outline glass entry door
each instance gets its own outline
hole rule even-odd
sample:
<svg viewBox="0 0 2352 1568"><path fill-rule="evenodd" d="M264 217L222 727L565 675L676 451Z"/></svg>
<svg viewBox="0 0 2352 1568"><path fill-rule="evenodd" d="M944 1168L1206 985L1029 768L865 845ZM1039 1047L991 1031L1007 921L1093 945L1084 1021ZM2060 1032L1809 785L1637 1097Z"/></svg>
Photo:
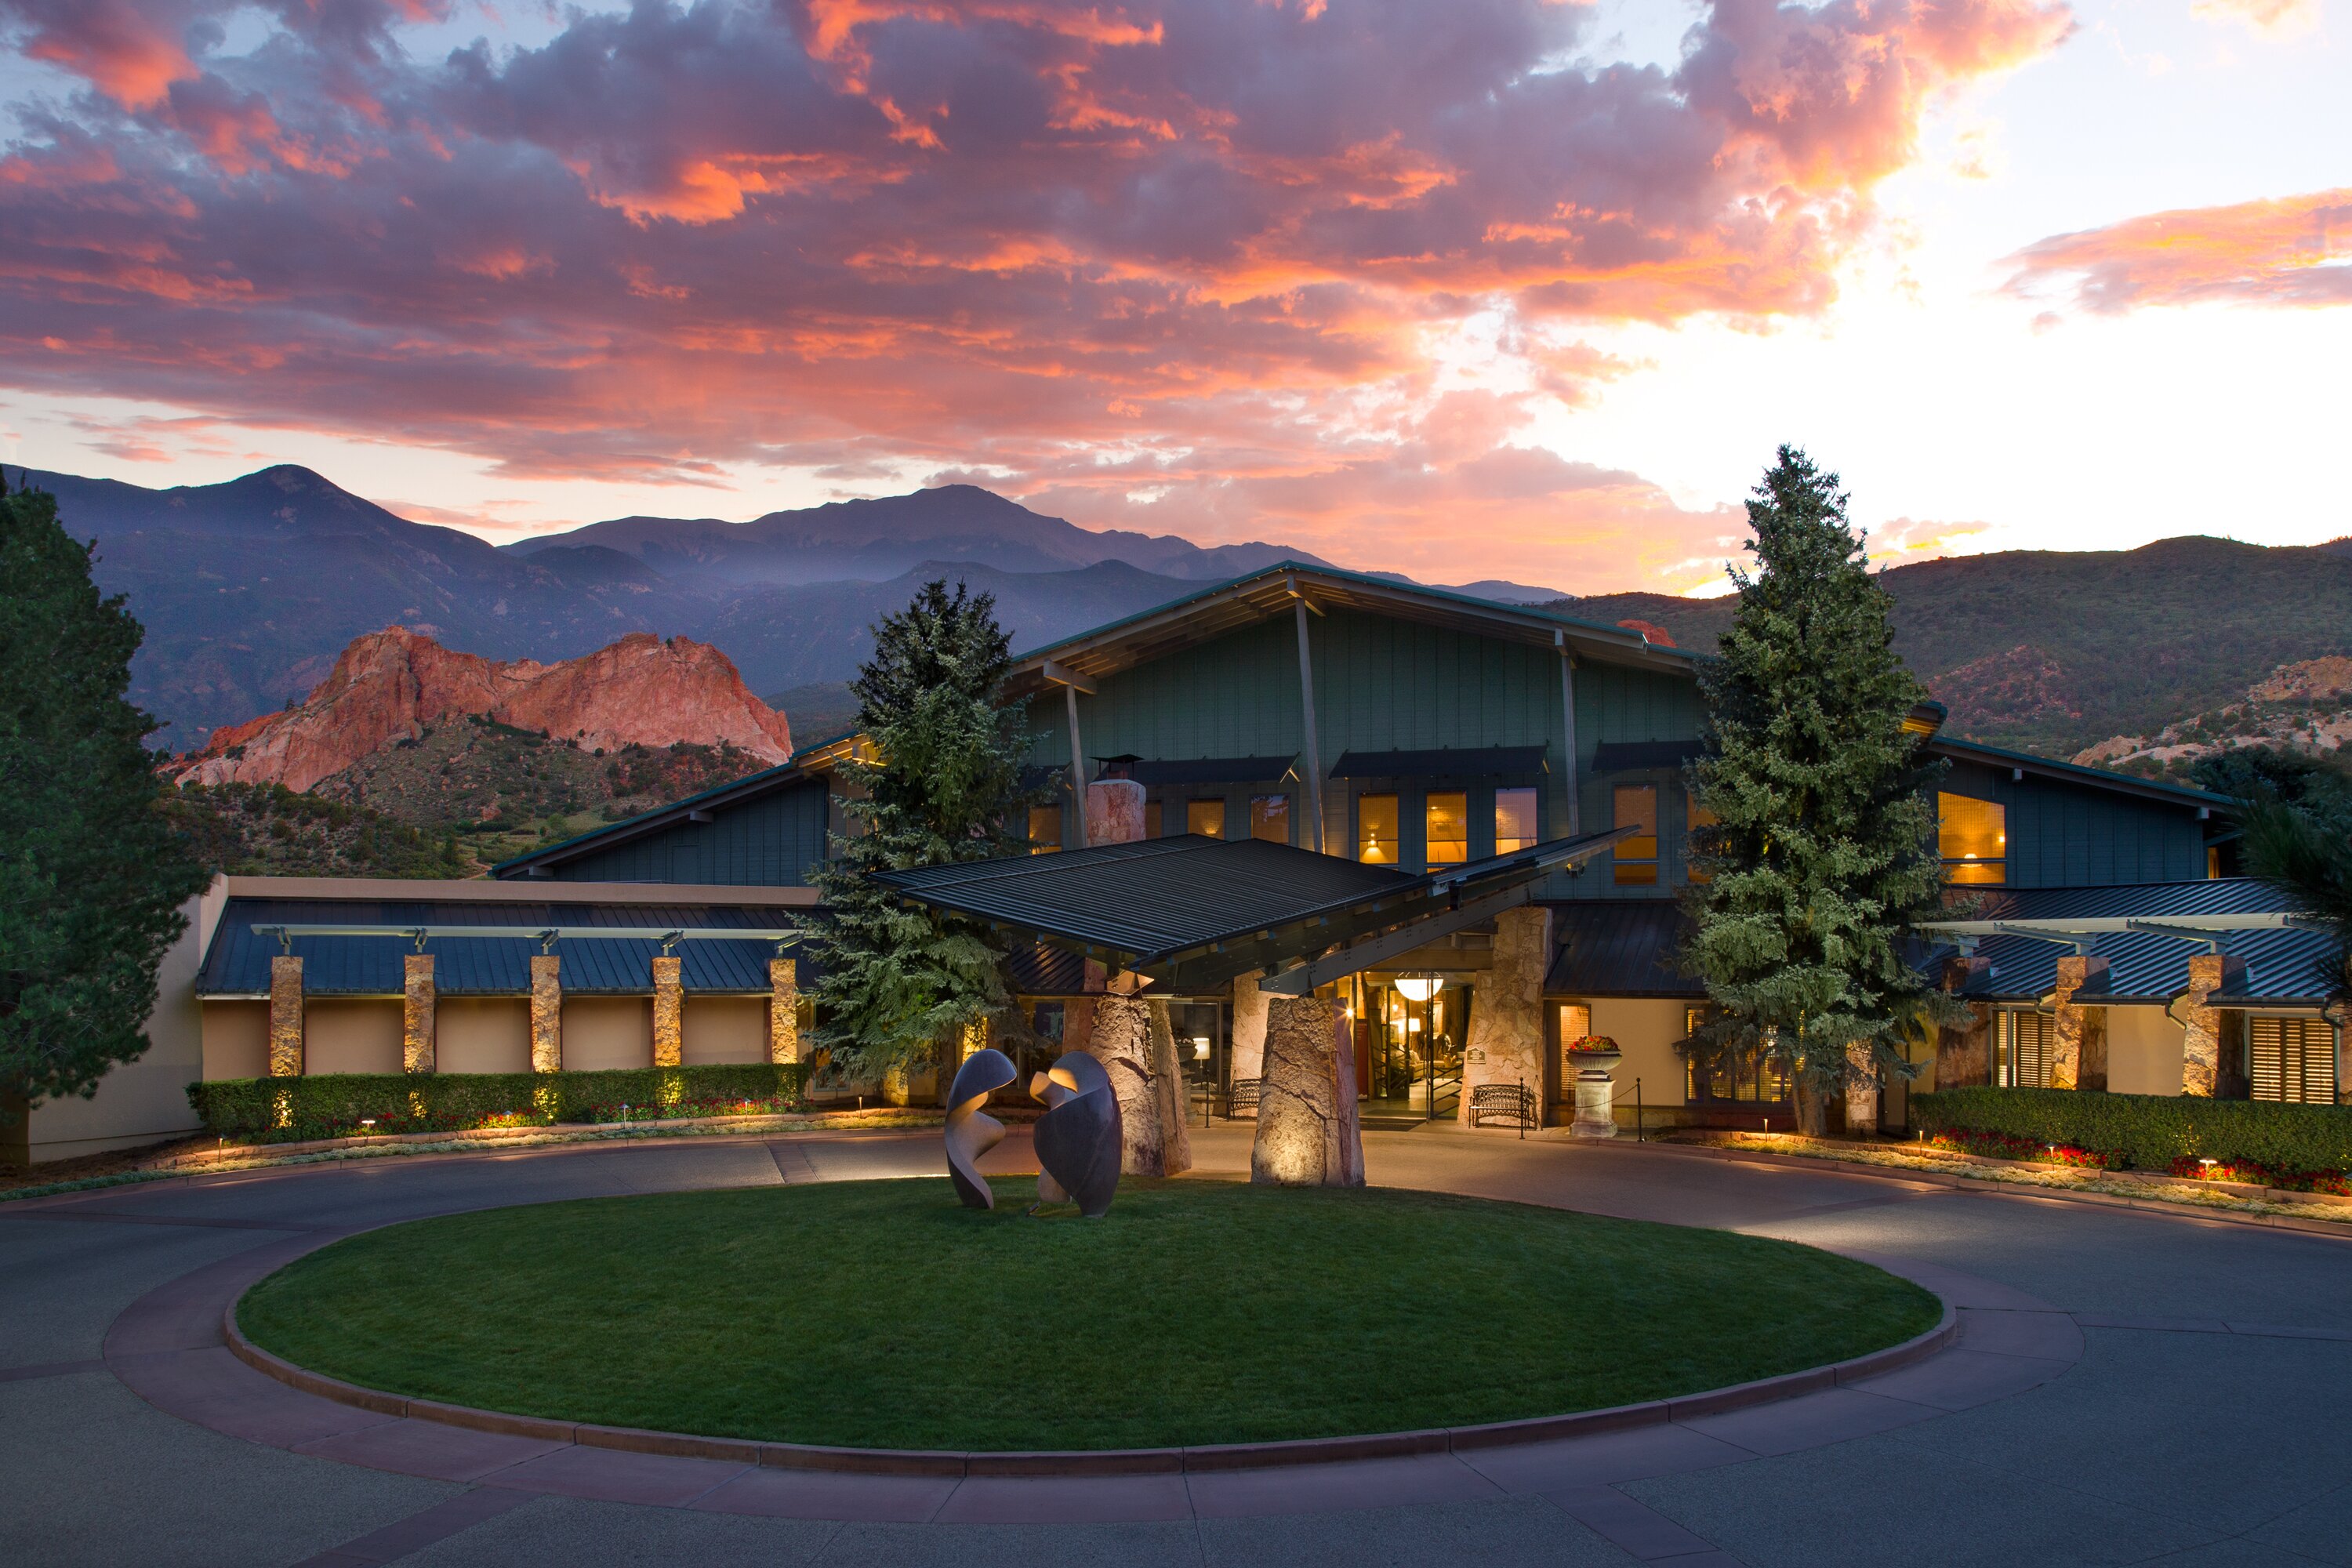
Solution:
<svg viewBox="0 0 2352 1568"><path fill-rule="evenodd" d="M1418 1121L1452 1117L1459 1113L1464 1050L1474 998L1474 987L1451 976L1433 988L1408 979L1402 988L1394 980L1364 984L1361 993L1369 1037L1365 1057L1368 1068L1359 1088L1364 1116ZM1428 992L1419 998L1408 993L1417 989Z"/></svg>

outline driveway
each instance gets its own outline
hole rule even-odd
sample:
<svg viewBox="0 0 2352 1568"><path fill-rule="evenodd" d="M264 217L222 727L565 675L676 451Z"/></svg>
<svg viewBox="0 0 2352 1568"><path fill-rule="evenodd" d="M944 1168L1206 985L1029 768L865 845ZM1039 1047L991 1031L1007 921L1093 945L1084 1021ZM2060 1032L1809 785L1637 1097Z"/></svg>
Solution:
<svg viewBox="0 0 2352 1568"><path fill-rule="evenodd" d="M469 1467L401 1456L411 1427L311 1400L255 1373L219 1347L218 1304L281 1259L349 1229L466 1209L591 1196L937 1172L937 1133L682 1140L383 1160L214 1177L0 1204L0 1563L47 1564L886 1563L1677 1564L2352 1563L2352 1242L2021 1196L1953 1192L1887 1176L1732 1163L1682 1150L1421 1131L1366 1135L1371 1181L1776 1236L1874 1258L1934 1286L1964 1310L1960 1346L1877 1383L1706 1419L1460 1458L1447 1454L1223 1478L1143 1477L1122 1492L1040 1481L937 1483L919 1494L893 1477L828 1482L696 1460L483 1446ZM1245 1169L1247 1127L1194 1133L1204 1171ZM991 1158L1007 1171L1028 1159L1017 1138Z"/></svg>

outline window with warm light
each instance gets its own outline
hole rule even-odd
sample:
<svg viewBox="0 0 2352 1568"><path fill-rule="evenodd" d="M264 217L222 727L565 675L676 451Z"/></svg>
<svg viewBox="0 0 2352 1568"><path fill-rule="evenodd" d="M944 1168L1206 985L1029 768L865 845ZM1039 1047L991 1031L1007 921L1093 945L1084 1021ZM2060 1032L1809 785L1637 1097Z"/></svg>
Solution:
<svg viewBox="0 0 2352 1568"><path fill-rule="evenodd" d="M1250 809L1251 838L1286 845L1291 841L1290 824L1290 801L1286 795L1252 795Z"/></svg>
<svg viewBox="0 0 2352 1568"><path fill-rule="evenodd" d="M1998 803L1939 791L1938 797L1938 847L1947 882L1958 884L2000 884L2006 881L2005 806Z"/></svg>
<svg viewBox="0 0 2352 1568"><path fill-rule="evenodd" d="M1400 856L1400 818L1399 797L1393 794L1360 795L1358 801L1358 857L1364 863L1394 864Z"/></svg>
<svg viewBox="0 0 2352 1568"><path fill-rule="evenodd" d="M1221 799L1195 799L1186 803L1186 831L1190 834L1222 839L1225 837L1226 803Z"/></svg>
<svg viewBox="0 0 2352 1568"><path fill-rule="evenodd" d="M1425 795L1425 861L1428 866L1460 864L1469 859L1467 795L1462 792L1435 792Z"/></svg>
<svg viewBox="0 0 2352 1568"><path fill-rule="evenodd" d="M1032 806L1029 811L1027 836L1031 842L1031 854L1055 853L1061 847L1063 813L1058 805Z"/></svg>
<svg viewBox="0 0 2352 1568"><path fill-rule="evenodd" d="M1538 841L1538 822L1537 790L1531 787L1496 789L1495 796L1495 850L1496 854L1507 854L1534 847Z"/></svg>
<svg viewBox="0 0 2352 1568"><path fill-rule="evenodd" d="M1614 848L1614 883L1621 886L1649 886L1658 882L1658 788L1653 784L1614 786L1613 795L1613 826L1639 828L1634 837L1620 841Z"/></svg>
<svg viewBox="0 0 2352 1568"><path fill-rule="evenodd" d="M1697 864L1696 841L1700 829L1718 825L1720 819L1716 814L1692 801L1688 801L1686 811L1687 835L1685 852L1685 880L1695 884L1701 884L1710 880L1709 875Z"/></svg>

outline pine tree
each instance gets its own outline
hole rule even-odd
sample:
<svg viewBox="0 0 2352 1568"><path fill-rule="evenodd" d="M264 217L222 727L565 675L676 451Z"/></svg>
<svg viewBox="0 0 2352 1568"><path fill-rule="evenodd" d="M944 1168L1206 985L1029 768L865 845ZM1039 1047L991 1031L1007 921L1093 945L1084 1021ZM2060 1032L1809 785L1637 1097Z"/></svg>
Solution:
<svg viewBox="0 0 2352 1568"><path fill-rule="evenodd" d="M1020 782L1030 741L1024 710L1002 697L1011 662L1008 641L993 615L993 598L936 580L920 589L907 609L877 623L874 652L850 688L860 702L858 721L876 759L845 763L846 834L830 837L831 860L814 872L824 914L810 923L807 942L822 971L812 990L819 1020L814 1040L853 1076L876 1079L919 1063L961 1030L1009 1008L1001 946L979 921L908 903L868 879L871 872L999 858L1026 849L1025 808L1034 795Z"/></svg>
<svg viewBox="0 0 2352 1568"><path fill-rule="evenodd" d="M1717 819L1695 834L1695 862L1708 879L1693 889L1685 965L1704 978L1718 1016L1685 1047L1694 1061L1709 1067L1760 1055L1791 1079L1804 1132L1823 1131L1827 1097L1855 1082L1911 1074L1901 1047L1924 1024L1950 1017L1954 1007L1906 957L1911 926L1942 909L1932 791L1943 764L1927 761L1904 721L1925 692L1893 651L1887 595L1869 573L1862 540L1849 525L1838 480L1785 445L1748 505L1756 574L1732 569L1739 604L1717 662L1702 670L1706 750L1690 769L1694 801Z"/></svg>
<svg viewBox="0 0 2352 1568"><path fill-rule="evenodd" d="M47 493L7 490L0 479L0 1090L15 1102L92 1094L106 1071L145 1052L143 1027L156 1002L158 964L186 925L179 906L205 887L208 877L162 809L161 753L144 746L157 721L126 700L131 662L143 634L119 596L102 601L91 579L92 547L68 536Z"/></svg>

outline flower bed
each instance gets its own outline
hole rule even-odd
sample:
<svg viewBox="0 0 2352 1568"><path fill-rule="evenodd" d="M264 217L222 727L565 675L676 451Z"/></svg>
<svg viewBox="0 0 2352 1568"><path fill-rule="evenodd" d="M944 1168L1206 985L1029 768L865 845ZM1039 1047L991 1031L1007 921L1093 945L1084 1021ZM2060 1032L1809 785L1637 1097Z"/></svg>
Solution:
<svg viewBox="0 0 2352 1568"><path fill-rule="evenodd" d="M2183 1157L2172 1162L2171 1175L2200 1180L2253 1184L2280 1189L2352 1196L2352 1179L2340 1168L2313 1171L2274 1167L2252 1161L2224 1161Z"/></svg>
<svg viewBox="0 0 2352 1568"><path fill-rule="evenodd" d="M507 1129L582 1122L609 1122L779 1113L803 1106L807 1072L801 1064L729 1064L674 1068L544 1074L342 1075L202 1082L189 1086L189 1098L208 1131L216 1136L259 1142L280 1142L350 1136Z"/></svg>
<svg viewBox="0 0 2352 1568"><path fill-rule="evenodd" d="M1927 1140L1933 1146L1978 1156L2021 1160L2037 1160L2091 1169L2124 1169L2127 1162L2120 1152L2086 1150L2072 1143L2044 1143L2011 1133L1960 1128L1945 1130L1932 1134Z"/></svg>

